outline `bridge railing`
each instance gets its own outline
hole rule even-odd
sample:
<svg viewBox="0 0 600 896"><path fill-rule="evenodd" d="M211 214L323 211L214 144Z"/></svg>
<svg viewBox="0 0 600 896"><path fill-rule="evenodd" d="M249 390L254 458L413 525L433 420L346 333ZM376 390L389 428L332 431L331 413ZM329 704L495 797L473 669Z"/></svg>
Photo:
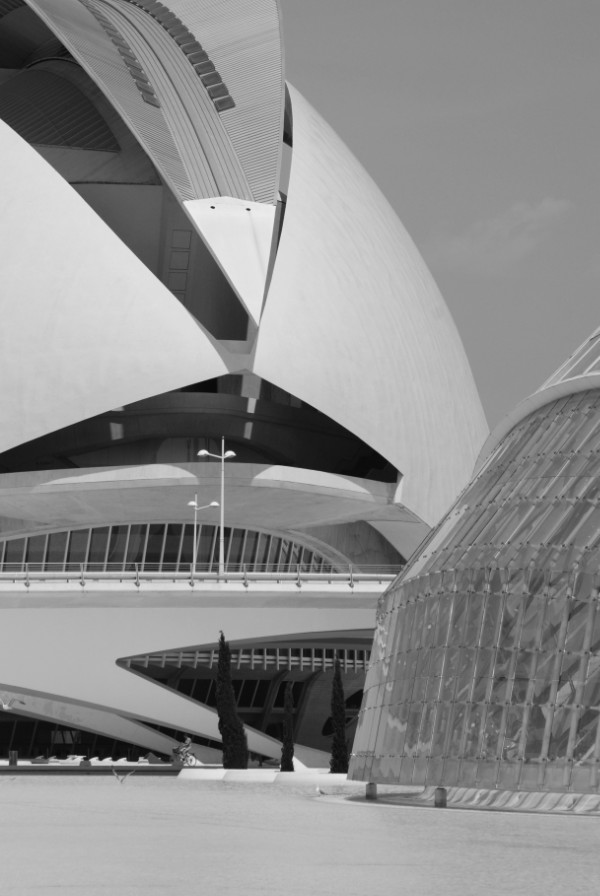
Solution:
<svg viewBox="0 0 600 896"><path fill-rule="evenodd" d="M43 582L78 582L84 587L87 583L114 582L131 582L138 586L144 583L186 582L193 586L197 583L241 583L247 587L251 584L270 583L292 583L300 586L310 583L336 585L346 584L352 587L357 584L378 583L383 585L392 582L401 570L398 566L363 566L356 568L351 565L327 571L314 571L301 567L281 569L267 565L248 567L244 565L228 565L223 572L213 569L191 568L183 569L180 564L177 569L153 569L132 564L125 568L113 568L108 564L94 568L94 564L24 564L4 564L0 571L0 583L21 583L27 586Z"/></svg>

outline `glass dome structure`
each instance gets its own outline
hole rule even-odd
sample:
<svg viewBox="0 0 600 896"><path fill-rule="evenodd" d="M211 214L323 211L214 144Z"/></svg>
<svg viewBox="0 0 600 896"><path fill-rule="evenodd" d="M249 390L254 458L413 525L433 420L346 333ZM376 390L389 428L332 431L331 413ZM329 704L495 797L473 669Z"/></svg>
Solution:
<svg viewBox="0 0 600 896"><path fill-rule="evenodd" d="M553 393L543 392L535 400L540 404L500 439L474 479L424 544L420 553L381 600L372 655L351 766L351 777L376 782L549 791L597 791L600 785L600 417L600 390L569 385L570 394L545 402Z"/></svg>

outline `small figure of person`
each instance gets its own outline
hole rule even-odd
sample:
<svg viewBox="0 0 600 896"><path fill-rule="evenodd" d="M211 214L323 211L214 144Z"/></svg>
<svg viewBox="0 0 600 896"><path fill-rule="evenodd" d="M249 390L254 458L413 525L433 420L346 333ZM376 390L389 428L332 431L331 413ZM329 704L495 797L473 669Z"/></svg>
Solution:
<svg viewBox="0 0 600 896"><path fill-rule="evenodd" d="M173 751L175 757L180 763L185 764L187 757L191 754L192 738L188 735L180 745L176 747Z"/></svg>

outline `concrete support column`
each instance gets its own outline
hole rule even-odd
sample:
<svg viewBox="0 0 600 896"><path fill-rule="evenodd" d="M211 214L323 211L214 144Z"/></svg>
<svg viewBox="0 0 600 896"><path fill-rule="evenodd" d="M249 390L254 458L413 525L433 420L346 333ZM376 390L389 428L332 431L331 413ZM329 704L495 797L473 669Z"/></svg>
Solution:
<svg viewBox="0 0 600 896"><path fill-rule="evenodd" d="M437 808L447 808L447 793L446 788L440 786L436 788L434 796L434 806Z"/></svg>

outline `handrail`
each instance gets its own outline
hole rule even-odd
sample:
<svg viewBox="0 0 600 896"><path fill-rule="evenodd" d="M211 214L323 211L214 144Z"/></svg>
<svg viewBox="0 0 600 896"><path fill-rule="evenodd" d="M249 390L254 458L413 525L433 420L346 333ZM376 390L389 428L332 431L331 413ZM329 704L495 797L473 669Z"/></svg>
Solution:
<svg viewBox="0 0 600 896"><path fill-rule="evenodd" d="M398 576L399 569L386 567L366 567L357 572L352 566L334 571L320 572L304 570L299 565L294 569L281 570L273 569L249 569L245 566L226 568L222 575L216 570L187 569L171 570L154 570L140 569L136 563L130 569L99 569L87 568L82 564L72 564L72 569L42 569L39 564L25 564L14 569L0 569L0 584L7 582L22 583L29 589L34 582L78 582L83 588L89 582L131 582L138 588L145 582L188 582L192 587L196 583L240 583L246 588L255 583L289 583L301 588L303 584L311 583L335 585L346 584L351 588L362 583L389 583Z"/></svg>

